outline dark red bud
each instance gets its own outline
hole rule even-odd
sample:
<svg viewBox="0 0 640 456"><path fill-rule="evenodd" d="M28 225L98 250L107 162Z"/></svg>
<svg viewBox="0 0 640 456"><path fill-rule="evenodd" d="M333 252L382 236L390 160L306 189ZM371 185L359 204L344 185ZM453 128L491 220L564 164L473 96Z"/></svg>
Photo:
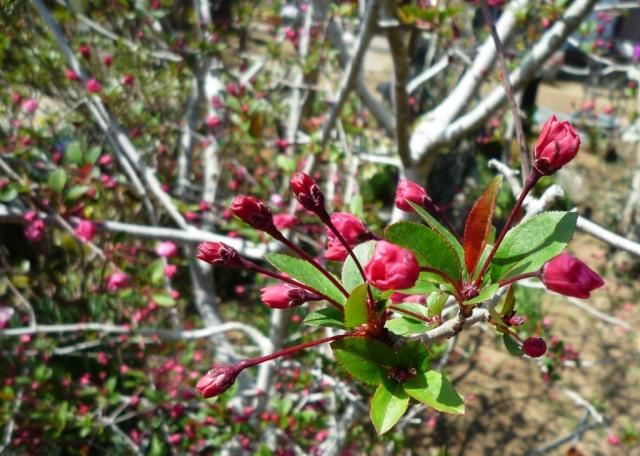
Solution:
<svg viewBox="0 0 640 456"><path fill-rule="evenodd" d="M547 346L545 342L542 338L538 337L528 337L524 342L522 346L522 351L527 355L533 358L538 358L544 355L547 350Z"/></svg>
<svg viewBox="0 0 640 456"><path fill-rule="evenodd" d="M240 219L249 225L258 230L264 231L270 234L278 232L274 224L272 211L263 203L256 198L250 196L240 195L234 198L230 206L231 211Z"/></svg>
<svg viewBox="0 0 640 456"><path fill-rule="evenodd" d="M230 268L243 267L245 262L235 249L221 242L205 242L200 244L199 243L197 258L215 266L218 266Z"/></svg>
<svg viewBox="0 0 640 456"><path fill-rule="evenodd" d="M296 198L304 208L318 215L321 219L328 218L328 215L325 208L325 197L316 181L308 175L299 171L298 173L294 174L290 181L290 186L293 193Z"/></svg>
<svg viewBox="0 0 640 456"><path fill-rule="evenodd" d="M213 367L210 371L197 382L196 389L206 398L214 397L221 394L230 388L234 383L242 368L236 365L226 365L222 364Z"/></svg>

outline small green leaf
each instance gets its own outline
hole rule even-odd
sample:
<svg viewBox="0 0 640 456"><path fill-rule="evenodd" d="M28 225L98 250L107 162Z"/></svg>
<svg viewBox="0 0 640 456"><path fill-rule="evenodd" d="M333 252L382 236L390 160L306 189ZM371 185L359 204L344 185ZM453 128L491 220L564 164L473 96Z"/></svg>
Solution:
<svg viewBox="0 0 640 456"><path fill-rule="evenodd" d="M154 293L152 296L153 301L155 301L158 305L166 307L170 307L175 305L176 301L171 297L165 294L159 293Z"/></svg>
<svg viewBox="0 0 640 456"><path fill-rule="evenodd" d="M329 327L341 329L344 329L343 315L336 307L326 307L310 313L306 317L303 322L307 325L317 327Z"/></svg>
<svg viewBox="0 0 640 456"><path fill-rule="evenodd" d="M465 262L469 275L473 274L484 251L486 246L492 224L496 200L502 178L502 176L496 176L475 203L470 212L465 223L463 244L464 242L464 248Z"/></svg>
<svg viewBox="0 0 640 456"><path fill-rule="evenodd" d="M509 231L497 251L491 265L491 279L495 282L521 274L538 270L549 260L563 251L573 234L577 220L578 214L573 212L564 212L553 211L542 213L527 220Z"/></svg>
<svg viewBox="0 0 640 456"><path fill-rule="evenodd" d="M72 201L77 199L84 195L89 189L89 187L85 185L78 185L72 187L67 191L65 195L65 199L68 200Z"/></svg>
<svg viewBox="0 0 640 456"><path fill-rule="evenodd" d="M385 328L399 336L408 336L425 333L426 331L430 329L430 326L416 319L413 319L408 316L406 317L402 317L390 319L385 322Z"/></svg>
<svg viewBox="0 0 640 456"><path fill-rule="evenodd" d="M4 202L5 203L10 202L18 196L18 193L14 185L8 185L1 189L0 190L0 202Z"/></svg>
<svg viewBox="0 0 640 456"><path fill-rule="evenodd" d="M345 312L344 319L345 327L350 329L355 328L367 322L368 320L368 297L367 290L368 284L364 283L355 288L351 293L345 305Z"/></svg>
<svg viewBox="0 0 640 456"><path fill-rule="evenodd" d="M427 373L419 372L413 377L407 380L403 383L404 389L407 394L416 400L429 406L439 411L447 413L462 414L465 409L463 401L447 378L442 373L435 371L428 371Z"/></svg>
<svg viewBox="0 0 640 456"><path fill-rule="evenodd" d="M515 290L513 285L510 285L500 310L499 313L502 317L509 315L513 310L515 306Z"/></svg>
<svg viewBox="0 0 640 456"><path fill-rule="evenodd" d="M307 285L341 304L345 304L346 298L342 292L322 273L306 260L279 253L270 253L265 257L274 267L295 279Z"/></svg>
<svg viewBox="0 0 640 456"><path fill-rule="evenodd" d="M409 222L399 222L388 227L385 231L385 236L388 241L410 250L415 254L421 265L432 267L445 273L455 280L461 280L462 276L460 262L453 247L442 234L423 225Z"/></svg>
<svg viewBox="0 0 640 456"><path fill-rule="evenodd" d="M402 385L397 382L386 379L378 386L371 401L370 414L373 423L378 435L382 435L392 428L405 413L409 403L409 397L403 390Z"/></svg>
<svg viewBox="0 0 640 456"><path fill-rule="evenodd" d="M439 285L443 278L435 274L426 272L421 272L414 286L408 289L398 290L400 292L404 294L411 295L415 294L420 295L427 295L431 293L436 292L440 290Z"/></svg>
<svg viewBox="0 0 640 456"><path fill-rule="evenodd" d="M481 290L478 296L467 301L465 301L465 304L469 305L483 302L493 297L501 286L497 283L488 286Z"/></svg>
<svg viewBox="0 0 640 456"><path fill-rule="evenodd" d="M364 383L374 385L378 385L387 374L387 368L396 362L395 354L390 347L378 340L364 337L351 337L331 343L331 346L337 362L355 379Z"/></svg>
<svg viewBox="0 0 640 456"><path fill-rule="evenodd" d="M60 167L52 172L49 176L49 187L58 193L61 193L65 185L67 180L67 176L65 170Z"/></svg>
<svg viewBox="0 0 640 456"><path fill-rule="evenodd" d="M81 144L77 141L73 141L66 146L65 156L68 161L76 165L80 165L82 161L82 156L83 156Z"/></svg>
<svg viewBox="0 0 640 456"><path fill-rule="evenodd" d="M344 262L341 276L343 285L348 292L350 292L356 287L364 282L362 277L351 256L348 256ZM375 247L375 241L367 241L367 242L360 244L352 250L362 266L364 268L371 258Z"/></svg>
<svg viewBox="0 0 640 456"><path fill-rule="evenodd" d="M412 206L416 212L427 224L430 227L444 237L454 249L461 264L464 264L464 251L462 246L455 235L452 233L443 225L422 207L410 201L406 201Z"/></svg>
<svg viewBox="0 0 640 456"><path fill-rule="evenodd" d="M150 278L150 282L154 285L158 285L162 284L165 276L164 269L164 261L161 259L157 259L148 267L147 272Z"/></svg>
<svg viewBox="0 0 640 456"><path fill-rule="evenodd" d="M513 339L509 334L505 333L502 336L503 342L508 352L512 355L520 357L524 355L519 345Z"/></svg>
<svg viewBox="0 0 640 456"><path fill-rule="evenodd" d="M94 146L89 149L84 158L84 163L87 164L95 164L95 163L101 155L102 151L101 147L97 146Z"/></svg>
<svg viewBox="0 0 640 456"><path fill-rule="evenodd" d="M434 293L429 296L427 300L427 304L429 311L429 317L440 316L448 298L448 294L441 292L437 293Z"/></svg>

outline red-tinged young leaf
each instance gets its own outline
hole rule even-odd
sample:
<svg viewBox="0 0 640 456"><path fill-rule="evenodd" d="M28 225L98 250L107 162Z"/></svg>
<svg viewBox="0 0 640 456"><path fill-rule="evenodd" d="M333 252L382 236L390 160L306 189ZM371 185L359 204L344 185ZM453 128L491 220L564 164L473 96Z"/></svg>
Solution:
<svg viewBox="0 0 640 456"><path fill-rule="evenodd" d="M500 186L501 180L501 176L497 176L478 199L469 213L465 226L463 244L466 268L469 274L472 275L485 248L490 231L492 223L496 199Z"/></svg>

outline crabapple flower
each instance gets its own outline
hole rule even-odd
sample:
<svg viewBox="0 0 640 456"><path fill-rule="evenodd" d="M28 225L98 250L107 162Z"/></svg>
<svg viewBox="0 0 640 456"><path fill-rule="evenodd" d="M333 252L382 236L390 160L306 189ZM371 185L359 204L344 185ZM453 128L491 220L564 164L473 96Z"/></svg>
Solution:
<svg viewBox="0 0 640 456"><path fill-rule="evenodd" d="M86 90L90 93L99 93L102 89L102 87L100 83L95 79L89 79L86 83L85 88L86 86Z"/></svg>
<svg viewBox="0 0 640 456"><path fill-rule="evenodd" d="M410 288L414 285L417 280L420 273L420 267L413 253L403 248L385 241L377 241L372 257L365 267L365 273L369 282L374 286L382 290L400 290Z"/></svg>
<svg viewBox="0 0 640 456"><path fill-rule="evenodd" d="M221 242L204 242L199 244L197 258L215 266L228 267L226 268L243 267L243 260L235 249Z"/></svg>
<svg viewBox="0 0 640 456"><path fill-rule="evenodd" d="M92 222L88 220L81 220L76 227L74 231L77 236L82 240L90 242L94 237L96 233L96 225Z"/></svg>
<svg viewBox="0 0 640 456"><path fill-rule="evenodd" d="M0 329L4 328L6 324L12 317L14 313L14 309L12 307L4 306L0 305Z"/></svg>
<svg viewBox="0 0 640 456"><path fill-rule="evenodd" d="M117 291L122 289L128 286L129 282L129 277L126 273L120 272L116 272L109 277L107 283L107 290L111 292Z"/></svg>
<svg viewBox="0 0 640 456"><path fill-rule="evenodd" d="M79 47L79 51L82 57L86 59L88 59L89 58L91 54L91 50L89 46L85 44L84 44Z"/></svg>
<svg viewBox="0 0 640 456"><path fill-rule="evenodd" d="M533 358L538 358L542 356L546 353L547 347L546 343L542 338L538 337L528 337L523 343L522 347L522 351L527 355Z"/></svg>
<svg viewBox="0 0 640 456"><path fill-rule="evenodd" d="M165 241L158 244L155 249L156 255L167 258L175 256L178 254L178 249L176 244L170 241Z"/></svg>
<svg viewBox="0 0 640 456"><path fill-rule="evenodd" d="M428 211L433 212L435 207L430 197L423 187L412 181L403 178L398 184L395 197L395 204L398 209L407 212L412 212L414 211L413 207L408 203L411 202L427 209Z"/></svg>
<svg viewBox="0 0 640 456"><path fill-rule="evenodd" d="M38 101L34 99L27 99L22 102L22 110L27 113L31 114L35 112L38 108Z"/></svg>
<svg viewBox="0 0 640 456"><path fill-rule="evenodd" d="M70 69L66 69L64 70L66 78L72 81L76 81L80 80L80 78L76 72L74 70Z"/></svg>
<svg viewBox="0 0 640 456"><path fill-rule="evenodd" d="M277 230L274 224L272 212L265 204L256 198L251 196L239 195L234 198L230 206L231 211L239 218L247 224L258 230L264 231L268 233L271 233Z"/></svg>
<svg viewBox="0 0 640 456"><path fill-rule="evenodd" d="M134 84L135 78L133 75L129 74L125 74L122 78L122 84L126 86L130 86Z"/></svg>
<svg viewBox="0 0 640 456"><path fill-rule="evenodd" d="M173 264L167 264L164 268L164 272L165 276L169 279L172 279L175 275L177 271L177 266Z"/></svg>
<svg viewBox="0 0 640 456"><path fill-rule="evenodd" d="M113 56L109 54L106 54L102 59L104 65L108 67L110 67L113 63Z"/></svg>
<svg viewBox="0 0 640 456"><path fill-rule="evenodd" d="M600 276L581 261L564 251L545 264L542 270L542 281L549 290L568 296L579 298L589 298L591 291L603 286L604 282Z"/></svg>
<svg viewBox="0 0 640 456"><path fill-rule="evenodd" d="M278 284L265 287L261 289L261 300L268 306L274 309L286 309L299 306L306 302L320 299L318 296L301 288L285 284Z"/></svg>
<svg viewBox="0 0 640 456"><path fill-rule="evenodd" d="M36 217L30 220L24 231L24 235L29 241L36 242L40 242L43 240L45 227L45 222L41 219Z"/></svg>
<svg viewBox="0 0 640 456"><path fill-rule="evenodd" d="M362 221L351 214L338 212L331 215L331 221L335 227L340 233L349 246L353 247L369 238L369 232ZM332 230L328 229L327 234L328 245L324 255L326 259L334 261L342 261L346 259L348 252L346 248L335 235Z"/></svg>
<svg viewBox="0 0 640 456"><path fill-rule="evenodd" d="M560 122L554 114L544 124L534 148L534 168L542 175L552 175L559 169L571 161L576 155L580 146L580 138L576 131L568 121Z"/></svg>
<svg viewBox="0 0 640 456"><path fill-rule="evenodd" d="M221 364L215 366L204 376L196 383L196 389L206 398L213 397L223 393L233 385L242 368L236 365L229 365Z"/></svg>
<svg viewBox="0 0 640 456"><path fill-rule="evenodd" d="M324 195L321 190L316 181L308 175L299 171L291 177L290 184L291 190L296 198L304 208L314 213L322 218L326 214L325 205L325 200Z"/></svg>
<svg viewBox="0 0 640 456"><path fill-rule="evenodd" d="M214 115L210 115L206 120L206 125L207 123L208 128L213 129L220 125L222 121L219 116Z"/></svg>

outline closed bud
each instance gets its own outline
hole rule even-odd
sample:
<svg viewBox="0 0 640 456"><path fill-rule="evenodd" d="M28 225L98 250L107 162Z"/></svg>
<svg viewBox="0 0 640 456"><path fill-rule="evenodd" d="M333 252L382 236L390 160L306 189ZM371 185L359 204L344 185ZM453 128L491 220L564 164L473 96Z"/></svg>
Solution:
<svg viewBox="0 0 640 456"><path fill-rule="evenodd" d="M244 263L242 258L235 249L221 242L204 242L198 245L198 253L196 257L201 260L213 265L222 267L233 268L242 267Z"/></svg>
<svg viewBox="0 0 640 456"><path fill-rule="evenodd" d="M411 202L424 208L431 213L437 212L436 208L427 192L423 187L412 181L403 178L398 184L395 197L395 204L398 209L407 212L413 212L414 208L408 203Z"/></svg>
<svg viewBox="0 0 640 456"><path fill-rule="evenodd" d="M332 214L330 218L333 225L342 236L348 245L352 248L361 243L372 238L371 234L360 219L351 214L338 212ZM346 248L331 229L327 229L327 248L324 253L324 257L329 260L336 261L342 261L346 259L348 252Z"/></svg>
<svg viewBox="0 0 640 456"><path fill-rule="evenodd" d="M318 215L321 219L329 215L326 212L324 195L315 180L305 173L299 172L294 174L290 181L290 187L295 197L304 208Z"/></svg>
<svg viewBox="0 0 640 456"><path fill-rule="evenodd" d="M604 282L600 276L581 261L564 251L545 264L542 271L542 281L549 290L554 291L563 295L579 298L589 298L591 291L603 286Z"/></svg>
<svg viewBox="0 0 640 456"><path fill-rule="evenodd" d="M233 199L230 208L234 215L235 215L243 221L254 228L271 234L277 231L273 219L273 215L270 209L261 201L251 196L239 195Z"/></svg>
<svg viewBox="0 0 640 456"><path fill-rule="evenodd" d="M86 90L90 93L99 93L102 89L102 87L100 83L95 79L89 79L86 83L85 88L86 86Z"/></svg>
<svg viewBox="0 0 640 456"><path fill-rule="evenodd" d="M533 358L538 358L542 356L546 353L547 347L546 343L542 338L538 337L528 337L523 343L522 347L522 351L527 355Z"/></svg>
<svg viewBox="0 0 640 456"><path fill-rule="evenodd" d="M222 364L213 367L210 371L197 382L196 387L197 391L207 398L213 397L222 394L232 386L242 369L236 365L228 365Z"/></svg>
<svg viewBox="0 0 640 456"><path fill-rule="evenodd" d="M413 287L418 279L420 272L420 267L413 253L403 248L385 241L377 241L372 257L365 267L365 273L369 282L375 287L384 290L401 290Z"/></svg>
<svg viewBox="0 0 640 456"><path fill-rule="evenodd" d="M285 309L299 306L307 302L320 299L318 296L299 287L283 284L279 284L265 287L261 289L261 299L266 305L274 309Z"/></svg>
<svg viewBox="0 0 640 456"><path fill-rule="evenodd" d="M568 121L560 122L554 114L545 123L540 133L534 149L534 169L542 175L551 175L563 166L570 162L576 155L580 146L580 138L576 131Z"/></svg>

